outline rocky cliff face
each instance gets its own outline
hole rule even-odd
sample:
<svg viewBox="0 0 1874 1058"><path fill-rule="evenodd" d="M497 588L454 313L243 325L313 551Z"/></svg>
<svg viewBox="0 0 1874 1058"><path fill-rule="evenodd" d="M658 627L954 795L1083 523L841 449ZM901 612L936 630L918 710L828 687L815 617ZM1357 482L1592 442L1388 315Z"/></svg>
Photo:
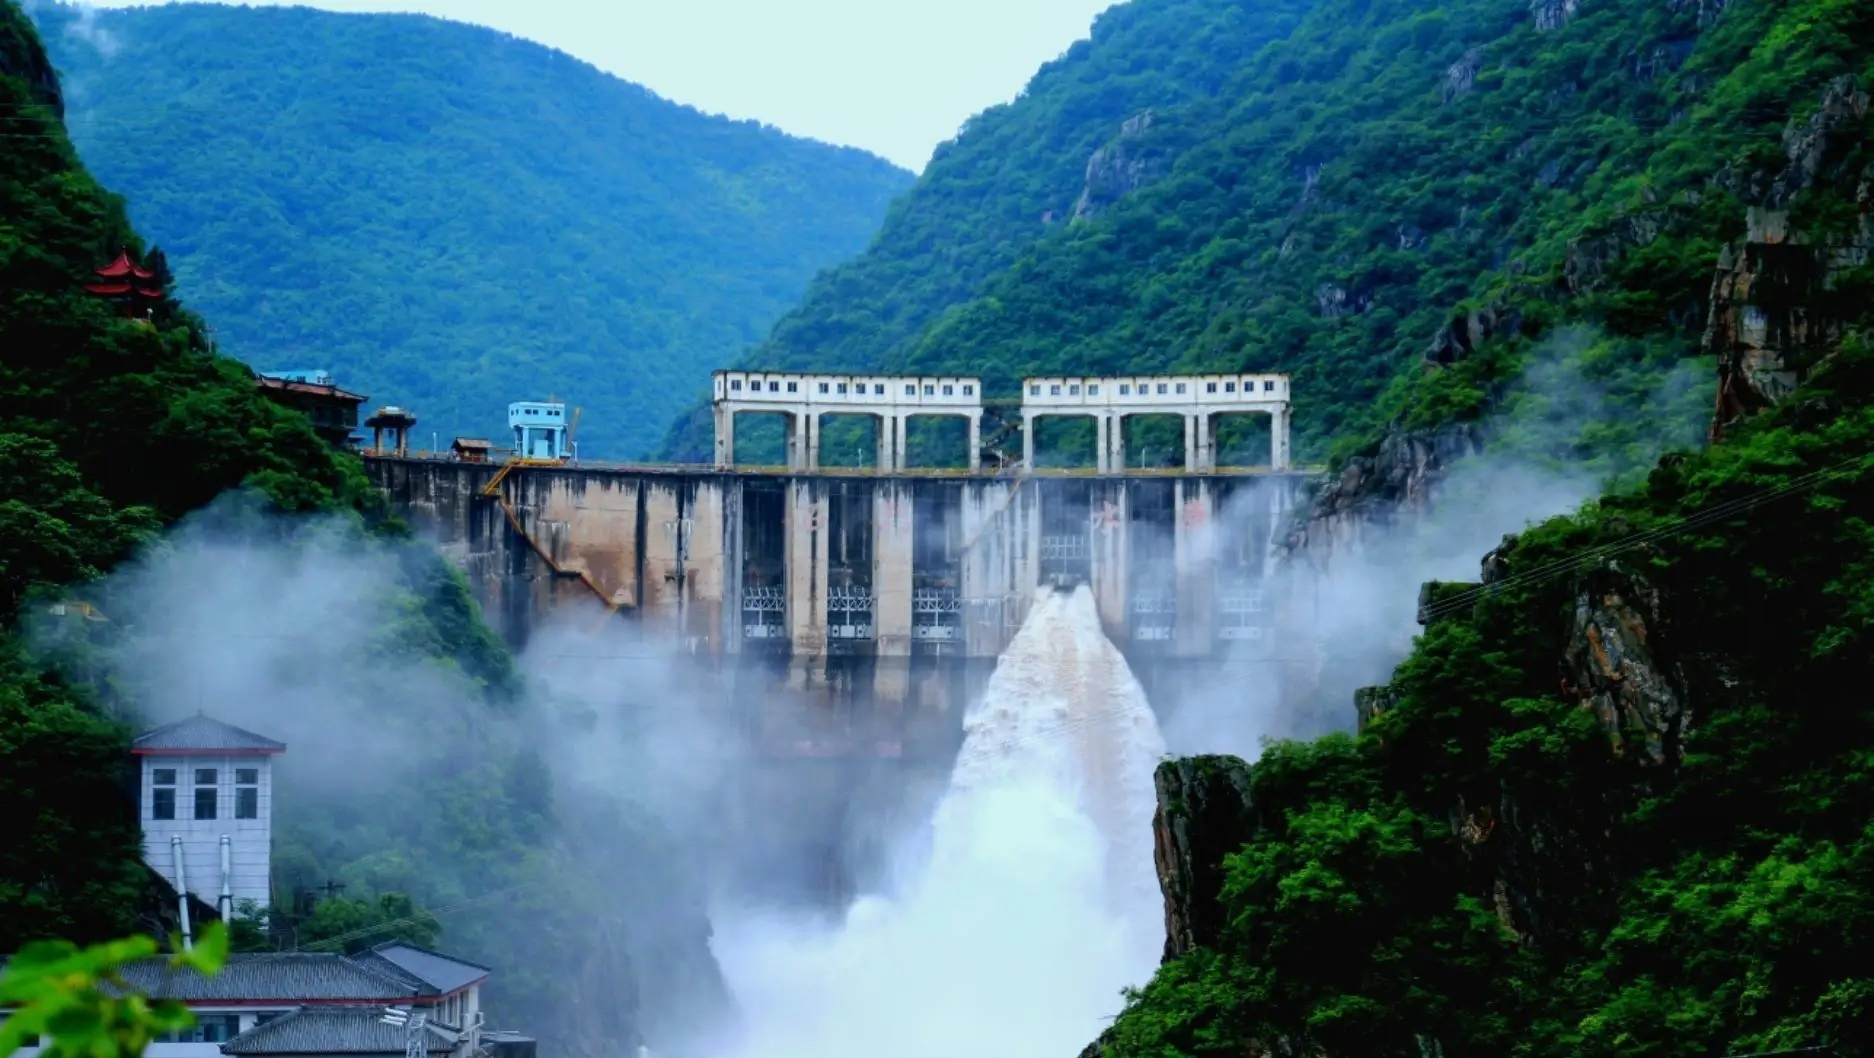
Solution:
<svg viewBox="0 0 1874 1058"><path fill-rule="evenodd" d="M1157 801L1153 824L1155 862L1164 903L1166 940L1163 957L1167 962L1200 947L1216 947L1228 920L1220 898L1224 877L1224 858L1242 848L1254 833L1256 819L1250 784L1251 766L1238 756L1211 755L1161 762L1154 775ZM1101 1058L1113 1038L1110 1029L1081 1051L1080 1058Z"/></svg>
<svg viewBox="0 0 1874 1058"><path fill-rule="evenodd" d="M1746 237L1724 250L1716 266L1704 345L1718 361L1719 385L1711 432L1714 443L1745 417L1781 402L1817 364L1839 345L1855 293L1843 288L1852 271L1866 266L1874 252L1874 166L1846 172L1844 161L1865 138L1870 95L1852 78L1843 76L1829 85L1817 110L1804 121L1791 123L1784 133L1785 169L1765 184L1764 173L1733 181L1755 205L1748 210ZM1824 231L1806 230L1801 217L1814 189L1855 187L1855 216Z"/></svg>
<svg viewBox="0 0 1874 1058"><path fill-rule="evenodd" d="M1375 453L1349 459L1339 474L1317 491L1306 513L1286 543L1292 558L1305 551L1318 559L1359 547L1364 534L1384 530L1404 514L1421 514L1430 506L1435 486L1458 460L1483 450L1482 432L1474 423L1459 423L1436 430L1389 432Z"/></svg>
<svg viewBox="0 0 1874 1058"><path fill-rule="evenodd" d="M1114 140L1091 155L1087 165L1084 189L1074 208L1074 220L1089 220L1122 198L1162 175L1170 161L1165 151L1152 148L1144 139L1156 120L1154 112L1146 110L1126 120Z"/></svg>
<svg viewBox="0 0 1874 1058"><path fill-rule="evenodd" d="M1223 859L1241 848L1254 830L1249 764L1233 756L1202 756L1162 762L1154 774L1157 802L1153 823L1154 857L1164 901L1166 940L1163 957L1167 962L1196 948L1214 945L1223 932L1227 916L1219 900L1224 878Z"/></svg>
<svg viewBox="0 0 1874 1058"><path fill-rule="evenodd" d="M1677 766L1692 715L1686 667L1675 651L1673 598L1644 572L1646 553L1610 559L1580 575L1570 609L1558 617L1558 694L1597 716L1617 759L1646 771ZM1530 942L1542 940L1547 923L1558 917L1559 901L1586 890L1587 878L1618 871L1611 848L1583 840L1602 831L1617 806L1605 799L1563 804L1551 802L1547 791L1500 785L1458 796L1447 812L1451 833L1472 869L1478 886L1505 927ZM1510 536L1484 557L1476 584L1427 583L1421 591L1419 622L1427 626L1466 603L1468 592L1518 575L1517 537ZM1364 688L1355 699L1363 729L1392 707L1390 687Z"/></svg>

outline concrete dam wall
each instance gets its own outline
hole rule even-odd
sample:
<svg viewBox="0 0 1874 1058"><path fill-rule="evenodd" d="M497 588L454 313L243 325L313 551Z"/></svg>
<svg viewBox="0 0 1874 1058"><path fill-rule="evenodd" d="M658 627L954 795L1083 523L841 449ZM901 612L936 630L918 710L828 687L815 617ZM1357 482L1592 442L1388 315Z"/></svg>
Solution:
<svg viewBox="0 0 1874 1058"><path fill-rule="evenodd" d="M1273 584L1270 542L1284 529L1304 478L1293 473L1058 475L786 473L476 463L377 456L365 462L395 510L463 569L491 622L516 649L554 613L629 622L644 636L670 645L738 686L895 714L935 709L954 718L1019 627L1038 587L1086 582L1094 593L1103 627L1148 685L1160 710L1176 705L1163 673L1200 671L1273 645L1282 604Z"/></svg>

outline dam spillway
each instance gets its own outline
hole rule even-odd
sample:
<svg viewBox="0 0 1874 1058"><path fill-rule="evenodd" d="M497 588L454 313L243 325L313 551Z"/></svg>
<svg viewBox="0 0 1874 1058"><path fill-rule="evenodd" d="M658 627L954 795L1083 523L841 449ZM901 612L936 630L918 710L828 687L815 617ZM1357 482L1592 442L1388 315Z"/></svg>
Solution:
<svg viewBox="0 0 1874 1058"><path fill-rule="evenodd" d="M1287 620L1303 605L1275 577L1273 553L1312 474L1288 463L1288 378L1251 375L1023 379L1019 419L989 430L978 380L717 373L715 463L702 466L601 465L578 461L564 405L521 402L510 409L513 456L490 463L488 441L455 444L453 457L409 452L407 427L365 456L366 470L397 514L461 568L485 615L511 647L591 671L619 711L680 711L703 732L678 751L730 760L706 808L723 839L721 872L740 892L825 908L880 882L889 862L887 836L928 813L946 786L966 735L965 721L1046 584L1083 593L1104 636L1117 646L1160 723L1209 714L1219 697L1245 701L1258 680L1270 694L1319 665L1285 649ZM878 452L871 469L823 466L821 425L842 416L872 417ZM1093 421L1093 465L1082 470L1037 466L1040 425L1075 418ZM915 469L913 419L965 419L968 448L956 470ZM737 414L780 416L785 467L738 466L734 443ZM1177 430L1135 434L1140 451L1129 457L1127 425L1182 422L1183 461L1178 469L1132 469L1129 464L1175 451ZM641 657L680 658L676 687L631 670ZM566 622L605 635L561 637Z"/></svg>
<svg viewBox="0 0 1874 1058"><path fill-rule="evenodd" d="M980 681L1020 627L1038 587L1085 583L1093 594L1102 626L1151 687L1153 671L1268 648L1280 617L1272 590L1270 552L1307 477L1299 472L1226 473L1011 474L853 471L774 472L701 468L476 463L418 456L368 455L365 467L396 512L463 569L488 618L516 649L558 610L610 608L640 631L718 668L760 673L772 689L833 695L890 712L933 693L949 699Z"/></svg>

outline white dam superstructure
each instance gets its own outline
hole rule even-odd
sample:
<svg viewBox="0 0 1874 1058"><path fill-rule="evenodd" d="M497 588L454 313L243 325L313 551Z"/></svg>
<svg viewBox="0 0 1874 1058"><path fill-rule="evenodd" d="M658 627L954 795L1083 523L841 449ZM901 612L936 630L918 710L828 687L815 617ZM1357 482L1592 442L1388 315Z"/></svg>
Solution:
<svg viewBox="0 0 1874 1058"><path fill-rule="evenodd" d="M735 467L735 422L740 413L771 413L786 416L786 469L799 472L819 471L822 418L829 415L862 415L878 421L875 473L900 473L908 470L906 425L915 416L961 417L967 424L967 471L981 471L984 407L981 380L975 377L839 375L765 372L717 371L713 381L714 465L725 470ZM1267 416L1271 424L1268 462L1249 465L1282 472L1290 467L1290 380L1287 374L1238 374L1034 377L1021 382L1020 415L1023 457L1015 472L1030 473L1036 469L1035 422L1043 417L1087 417L1096 423L1096 474L1120 474L1126 472L1125 422L1136 415L1175 415L1183 418L1185 472L1206 473L1221 470L1215 438L1218 417L1229 415Z"/></svg>

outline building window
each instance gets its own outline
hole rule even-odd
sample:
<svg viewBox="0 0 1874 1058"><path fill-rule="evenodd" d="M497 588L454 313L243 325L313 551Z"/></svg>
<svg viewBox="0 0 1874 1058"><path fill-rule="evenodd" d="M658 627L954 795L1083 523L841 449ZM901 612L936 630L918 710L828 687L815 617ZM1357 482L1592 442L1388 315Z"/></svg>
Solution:
<svg viewBox="0 0 1874 1058"><path fill-rule="evenodd" d="M1225 393L1234 393L1236 388L1235 382L1231 381L1227 381L1225 384Z"/></svg>
<svg viewBox="0 0 1874 1058"><path fill-rule="evenodd" d="M1180 382L1176 384L1176 393L1183 396L1187 391L1187 387L1186 383Z"/></svg>
<svg viewBox="0 0 1874 1058"><path fill-rule="evenodd" d="M194 796L194 820L213 820L217 818L218 787L218 769L195 769L194 776L195 783Z"/></svg>
<svg viewBox="0 0 1874 1058"><path fill-rule="evenodd" d="M1217 393L1217 384L1214 382L1206 382L1206 392L1211 393Z"/></svg>
<svg viewBox="0 0 1874 1058"><path fill-rule="evenodd" d="M236 795L235 818L240 819L258 819L259 770L255 768L242 768L236 770Z"/></svg>
<svg viewBox="0 0 1874 1058"><path fill-rule="evenodd" d="M798 393L798 383L790 381L786 384L788 393Z"/></svg>
<svg viewBox="0 0 1874 1058"><path fill-rule="evenodd" d="M730 381L730 389L733 391L739 391L743 389L743 381L738 379Z"/></svg>
<svg viewBox="0 0 1874 1058"><path fill-rule="evenodd" d="M823 394L828 393L830 389L829 384L825 382L821 382L818 386L819 392Z"/></svg>
<svg viewBox="0 0 1874 1058"><path fill-rule="evenodd" d="M1126 396L1130 395L1131 388L1130 384L1124 384L1122 383L1119 389L1120 396Z"/></svg>
<svg viewBox="0 0 1874 1058"><path fill-rule="evenodd" d="M911 395L915 395L915 384L905 384L905 395L909 396Z"/></svg>
<svg viewBox="0 0 1874 1058"><path fill-rule="evenodd" d="M1071 384L1069 387L1069 394L1077 397L1080 393L1080 386L1077 384Z"/></svg>
<svg viewBox="0 0 1874 1058"><path fill-rule="evenodd" d="M771 392L779 392L780 388L780 385L778 381L772 381L768 383L768 390Z"/></svg>
<svg viewBox="0 0 1874 1058"><path fill-rule="evenodd" d="M1157 393L1161 395L1165 394L1167 391L1167 385L1164 383L1157 383Z"/></svg>
<svg viewBox="0 0 1874 1058"><path fill-rule="evenodd" d="M1037 384L1031 384L1029 394L1036 396L1040 395L1040 386Z"/></svg>
<svg viewBox="0 0 1874 1058"><path fill-rule="evenodd" d="M1097 396L1099 393L1099 384L1090 384L1088 387L1088 396Z"/></svg>
<svg viewBox="0 0 1874 1058"><path fill-rule="evenodd" d="M923 386L923 393L927 396L934 394L935 387L931 384L927 384Z"/></svg>
<svg viewBox="0 0 1874 1058"><path fill-rule="evenodd" d="M177 771L173 768L158 768L152 770L153 791L151 813L152 820L175 820Z"/></svg>
<svg viewBox="0 0 1874 1058"><path fill-rule="evenodd" d="M1265 380L1263 384L1264 391L1273 391L1275 388L1275 382L1272 380Z"/></svg>
<svg viewBox="0 0 1874 1058"><path fill-rule="evenodd" d="M843 395L848 392L848 387L846 383L837 383L837 393Z"/></svg>
<svg viewBox="0 0 1874 1058"><path fill-rule="evenodd" d="M963 394L966 396L971 396L974 392L973 384L965 384L963 387Z"/></svg>
<svg viewBox="0 0 1874 1058"><path fill-rule="evenodd" d="M874 384L874 395L883 395L885 392L884 384Z"/></svg>
<svg viewBox="0 0 1874 1058"><path fill-rule="evenodd" d="M954 386L949 384L943 385L943 396L950 396L954 395Z"/></svg>
<svg viewBox="0 0 1874 1058"><path fill-rule="evenodd" d="M223 1043L238 1035L240 1016L236 1014L197 1014L194 1025L158 1037L152 1042L175 1043Z"/></svg>

